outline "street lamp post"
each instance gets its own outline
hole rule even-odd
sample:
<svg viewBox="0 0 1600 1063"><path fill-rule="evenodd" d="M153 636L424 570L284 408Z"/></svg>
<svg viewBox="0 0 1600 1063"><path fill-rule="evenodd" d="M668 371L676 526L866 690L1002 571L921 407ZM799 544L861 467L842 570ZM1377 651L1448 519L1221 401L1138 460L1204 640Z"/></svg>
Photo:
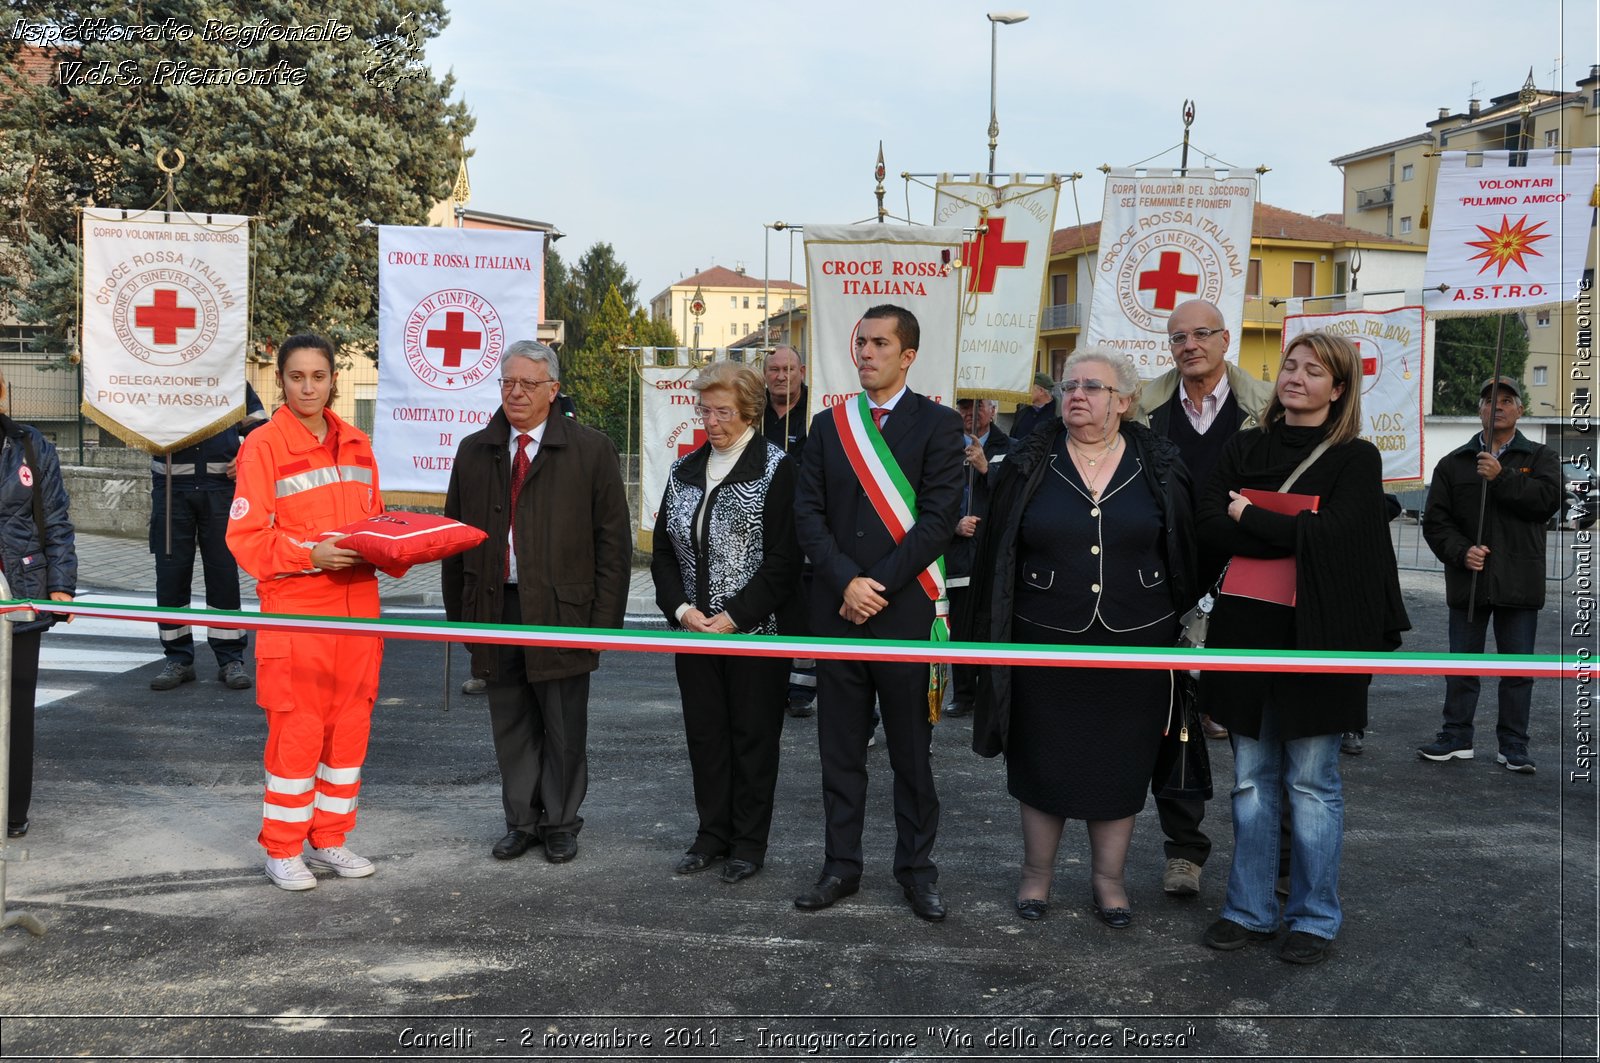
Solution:
<svg viewBox="0 0 1600 1063"><path fill-rule="evenodd" d="M1015 24L1026 20L1029 16L1026 11L1012 11L990 12L986 16L991 23L991 90L990 94L991 112L988 129L989 167L990 182L994 183L995 159L999 130L996 107L996 86L997 30L999 24Z"/></svg>

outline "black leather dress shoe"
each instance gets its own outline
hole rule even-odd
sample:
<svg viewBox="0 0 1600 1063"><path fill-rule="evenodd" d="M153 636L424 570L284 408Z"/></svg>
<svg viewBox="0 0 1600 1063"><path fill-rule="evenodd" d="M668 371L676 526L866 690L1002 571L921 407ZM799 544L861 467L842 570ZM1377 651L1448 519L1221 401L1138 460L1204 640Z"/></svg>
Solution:
<svg viewBox="0 0 1600 1063"><path fill-rule="evenodd" d="M1115 929L1124 929L1131 925L1133 918L1131 910L1127 907L1102 907L1096 896L1091 892L1091 906L1100 919L1108 926Z"/></svg>
<svg viewBox="0 0 1600 1063"><path fill-rule="evenodd" d="M739 882L756 874L760 869L760 865L746 860L731 858L726 863L719 874L721 881L731 884Z"/></svg>
<svg viewBox="0 0 1600 1063"><path fill-rule="evenodd" d="M707 870L715 863L725 858L721 855L712 855L691 850L685 853L678 862L675 868L675 873L682 875L694 874Z"/></svg>
<svg viewBox="0 0 1600 1063"><path fill-rule="evenodd" d="M517 858L539 843L538 837L531 833L515 829L510 831L492 847L492 856L499 860L508 860Z"/></svg>
<svg viewBox="0 0 1600 1063"><path fill-rule="evenodd" d="M1030 921L1035 921L1043 919L1047 913L1049 905L1048 900L1030 898L1028 899L1020 899L1015 902L1016 910L1020 918Z"/></svg>
<svg viewBox="0 0 1600 1063"><path fill-rule="evenodd" d="M935 922L943 920L946 915L946 909L936 886L932 884L903 885L903 892L914 913L922 919Z"/></svg>
<svg viewBox="0 0 1600 1063"><path fill-rule="evenodd" d="M7 838L20 838L25 836L28 832L30 823L27 819L19 822L8 822L7 827Z"/></svg>
<svg viewBox="0 0 1600 1063"><path fill-rule="evenodd" d="M577 855L578 849L577 837L573 832L557 831L547 835L544 840L546 859L552 863L562 863L570 861Z"/></svg>
<svg viewBox="0 0 1600 1063"><path fill-rule="evenodd" d="M809 891L795 898L794 903L796 908L809 911L825 909L842 899L859 892L859 878L844 879L830 875L823 875Z"/></svg>

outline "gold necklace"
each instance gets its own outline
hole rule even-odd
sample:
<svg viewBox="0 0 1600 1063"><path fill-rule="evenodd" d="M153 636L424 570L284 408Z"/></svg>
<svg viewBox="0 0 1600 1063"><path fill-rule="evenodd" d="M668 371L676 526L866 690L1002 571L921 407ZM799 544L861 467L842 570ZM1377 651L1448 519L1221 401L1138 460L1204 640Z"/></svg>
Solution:
<svg viewBox="0 0 1600 1063"><path fill-rule="evenodd" d="M1089 458L1086 452L1080 451L1070 434L1066 438L1075 461L1080 457L1093 469L1098 463L1120 447L1120 435L1119 433L1103 451L1094 459ZM1109 472L1109 468L1097 472L1092 476L1080 467L1079 472L1092 499L1098 500L1100 493L1099 481Z"/></svg>
<svg viewBox="0 0 1600 1063"><path fill-rule="evenodd" d="M1089 466L1094 467L1103 459L1120 447L1120 433L1112 438L1109 444L1104 447L1099 454L1091 458L1087 449L1080 446L1070 435L1066 437L1070 448L1076 457L1081 457Z"/></svg>

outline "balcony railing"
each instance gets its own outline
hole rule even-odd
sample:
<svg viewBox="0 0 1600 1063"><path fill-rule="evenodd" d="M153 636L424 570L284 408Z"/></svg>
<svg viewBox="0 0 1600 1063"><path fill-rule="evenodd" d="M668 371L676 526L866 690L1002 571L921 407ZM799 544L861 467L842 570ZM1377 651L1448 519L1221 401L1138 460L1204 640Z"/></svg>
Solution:
<svg viewBox="0 0 1600 1063"><path fill-rule="evenodd" d="M1368 209L1390 205L1393 201L1394 189L1393 183L1371 188L1358 190L1356 194L1358 209Z"/></svg>
<svg viewBox="0 0 1600 1063"><path fill-rule="evenodd" d="M1069 303L1045 307L1041 324L1041 330L1046 331L1082 327L1081 303Z"/></svg>

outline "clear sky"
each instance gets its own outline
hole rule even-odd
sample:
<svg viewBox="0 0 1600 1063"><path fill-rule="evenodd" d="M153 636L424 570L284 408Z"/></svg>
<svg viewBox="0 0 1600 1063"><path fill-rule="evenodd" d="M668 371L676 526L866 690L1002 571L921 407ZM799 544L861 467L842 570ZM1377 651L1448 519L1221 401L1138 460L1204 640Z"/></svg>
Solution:
<svg viewBox="0 0 1600 1063"><path fill-rule="evenodd" d="M1082 173L1075 209L1071 192L1062 196L1057 228L1100 218L1103 164L1132 165L1182 142L1181 101L1196 100L1190 165L1204 165L1203 152L1248 170L1266 164L1260 200L1311 215L1340 209L1341 180L1329 158L1424 131L1438 111L1518 90L1532 67L1537 85L1568 90L1600 59L1595 0L1465 0L1223 3L913 0L708 0L704 2L451 0L451 25L427 48L427 61L457 75L456 91L478 118L469 165L474 209L548 221L568 235L557 246L569 263L596 241L610 241L639 283L642 301L697 269L742 263L757 277L769 252L773 278L789 278L805 282L800 238L764 230L766 223L838 223L874 216L872 165L881 139L889 172L887 206L905 216L907 194L899 173L976 172L986 168L991 34L987 11L1027 10L1027 22L998 27L998 171ZM912 191L911 221L930 222L932 194ZM1175 150L1151 164L1178 164Z"/></svg>

